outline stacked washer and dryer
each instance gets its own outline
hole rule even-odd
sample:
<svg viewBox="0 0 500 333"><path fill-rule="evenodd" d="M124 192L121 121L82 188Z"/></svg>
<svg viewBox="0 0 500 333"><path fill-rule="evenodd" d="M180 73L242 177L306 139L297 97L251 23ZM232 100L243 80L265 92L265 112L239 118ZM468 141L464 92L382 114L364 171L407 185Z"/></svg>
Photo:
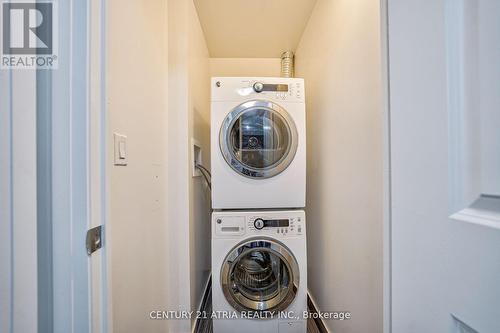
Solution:
<svg viewBox="0 0 500 333"><path fill-rule="evenodd" d="M213 311L219 316L213 320L214 333L240 332L245 333L306 333L306 322L302 313L307 310L307 283L306 222L304 213L306 186L306 138L304 80L295 78L252 78L218 77L211 80L211 152L212 174L212 275Z"/></svg>

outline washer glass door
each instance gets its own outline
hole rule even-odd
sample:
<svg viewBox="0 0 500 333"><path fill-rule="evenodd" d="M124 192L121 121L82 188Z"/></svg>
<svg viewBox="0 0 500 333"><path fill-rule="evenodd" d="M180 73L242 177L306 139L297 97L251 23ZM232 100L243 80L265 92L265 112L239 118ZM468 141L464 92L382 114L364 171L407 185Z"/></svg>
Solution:
<svg viewBox="0 0 500 333"><path fill-rule="evenodd" d="M295 298L299 283L299 276L298 265L295 258L285 246L271 240L252 240L238 246L229 253L224 262L221 272L221 283L224 294L228 302L238 311L272 312L285 310Z"/></svg>
<svg viewBox="0 0 500 333"><path fill-rule="evenodd" d="M292 161L295 155L298 141L296 127L293 120L283 108L269 101L256 100L243 103L231 111L224 121L220 135L220 147L226 161L235 171L247 177L254 178L268 178L276 175L285 170Z"/></svg>

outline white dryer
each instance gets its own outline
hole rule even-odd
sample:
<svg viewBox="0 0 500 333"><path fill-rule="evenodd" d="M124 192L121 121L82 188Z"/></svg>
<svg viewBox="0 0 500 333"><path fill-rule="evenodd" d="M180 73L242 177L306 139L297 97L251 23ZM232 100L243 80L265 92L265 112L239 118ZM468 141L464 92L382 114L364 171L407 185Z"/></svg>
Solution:
<svg viewBox="0 0 500 333"><path fill-rule="evenodd" d="M231 333L235 332L246 333L305 333L307 322L303 314L307 309L307 268L305 212L300 210L288 211L254 211L212 212L212 297L213 313L218 315L213 320L213 331L217 333Z"/></svg>
<svg viewBox="0 0 500 333"><path fill-rule="evenodd" d="M306 179L306 125L304 91L304 80L296 78L265 78L213 77L211 83L211 156L212 178L212 204L214 209L279 208L299 208L305 206Z"/></svg>

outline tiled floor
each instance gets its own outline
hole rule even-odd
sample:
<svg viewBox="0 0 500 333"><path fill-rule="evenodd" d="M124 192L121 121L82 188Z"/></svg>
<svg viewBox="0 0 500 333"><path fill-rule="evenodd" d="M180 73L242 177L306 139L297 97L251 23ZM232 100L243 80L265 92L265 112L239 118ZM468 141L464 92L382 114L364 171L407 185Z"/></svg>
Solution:
<svg viewBox="0 0 500 333"><path fill-rule="evenodd" d="M212 333L213 331L212 320L210 319L204 319L200 321L195 333ZM317 326L313 319L309 319L307 323L307 333L320 333L320 331ZM207 314L212 312L212 306L211 287L209 293L209 294L206 300L206 302L204 306L204 312L205 310Z"/></svg>

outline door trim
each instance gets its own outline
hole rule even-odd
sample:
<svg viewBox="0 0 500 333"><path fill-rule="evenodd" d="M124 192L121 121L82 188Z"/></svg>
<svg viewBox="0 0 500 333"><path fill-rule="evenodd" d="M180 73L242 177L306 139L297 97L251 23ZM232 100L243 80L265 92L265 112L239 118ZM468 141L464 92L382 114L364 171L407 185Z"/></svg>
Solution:
<svg viewBox="0 0 500 333"><path fill-rule="evenodd" d="M391 279L392 275L392 251L391 247L392 241L391 190L391 123L390 100L390 87L389 76L390 72L389 63L389 35L388 18L389 20L388 0L381 0L380 4L381 54L382 64L381 63L382 96L382 106L383 114L382 118L383 138L383 333L392 333L392 283Z"/></svg>

